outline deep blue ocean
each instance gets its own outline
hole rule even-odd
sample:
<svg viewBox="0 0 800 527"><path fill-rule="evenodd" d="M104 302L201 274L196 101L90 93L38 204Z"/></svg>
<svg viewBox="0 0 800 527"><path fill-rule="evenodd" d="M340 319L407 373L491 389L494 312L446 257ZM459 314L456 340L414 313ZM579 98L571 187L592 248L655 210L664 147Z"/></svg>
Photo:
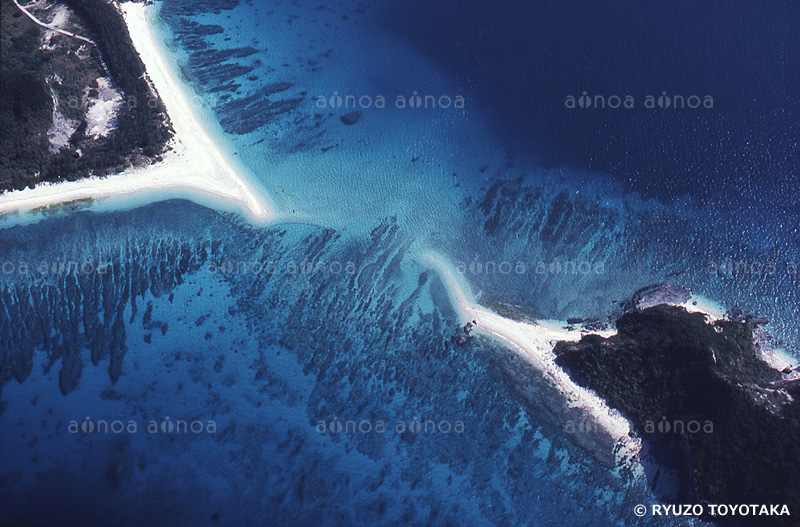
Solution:
<svg viewBox="0 0 800 527"><path fill-rule="evenodd" d="M186 80L221 126L227 146L288 220L265 228L185 201L165 201L122 212L53 213L34 224L0 228L0 364L0 525L331 525L574 526L686 525L685 519L637 519L632 507L656 502L648 481L608 468L575 444L563 424L541 407L523 402L507 374L509 355L496 344L478 339L457 347L458 321L441 280L421 262L433 250L459 268L481 304L547 318L611 319L638 288L663 281L683 285L724 305L768 317L775 344L797 357L800 332L800 3L711 2L442 1L375 2L162 0L157 27Z"/></svg>

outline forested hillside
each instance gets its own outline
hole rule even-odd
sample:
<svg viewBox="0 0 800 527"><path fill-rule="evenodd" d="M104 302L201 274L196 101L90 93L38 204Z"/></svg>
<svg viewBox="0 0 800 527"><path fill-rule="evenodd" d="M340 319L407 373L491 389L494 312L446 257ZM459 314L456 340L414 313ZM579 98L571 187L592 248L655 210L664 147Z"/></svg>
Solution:
<svg viewBox="0 0 800 527"><path fill-rule="evenodd" d="M121 171L132 163L155 159L164 151L171 132L162 102L152 92L143 76L145 69L133 46L122 16L115 5L104 0L65 0L38 10L45 17L51 10L67 8L69 22L74 31L93 40L97 46L47 30L33 22L10 1L2 2L2 56L0 78L0 122L3 132L0 142L0 190L19 189L33 186L42 181L75 180L90 174L105 175ZM115 91L122 96L113 120L113 131L103 135L87 135L87 110L98 94L98 79L109 75ZM54 140L59 134L68 136L62 141Z"/></svg>

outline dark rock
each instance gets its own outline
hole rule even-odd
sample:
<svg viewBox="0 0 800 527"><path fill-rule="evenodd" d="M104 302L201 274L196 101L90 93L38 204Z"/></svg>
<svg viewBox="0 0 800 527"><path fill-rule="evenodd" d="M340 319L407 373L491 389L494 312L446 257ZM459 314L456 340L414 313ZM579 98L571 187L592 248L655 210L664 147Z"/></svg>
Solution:
<svg viewBox="0 0 800 527"><path fill-rule="evenodd" d="M360 111L353 111L341 116L340 120L347 125L353 125L358 122L362 115Z"/></svg>
<svg viewBox="0 0 800 527"><path fill-rule="evenodd" d="M599 332L604 331L608 329L608 324L598 320L593 320L589 321L584 321L584 328L590 331L595 332Z"/></svg>
<svg viewBox="0 0 800 527"><path fill-rule="evenodd" d="M745 320L745 315L741 308L735 306L729 310L726 314L727 318L733 321L741 322Z"/></svg>
<svg viewBox="0 0 800 527"><path fill-rule="evenodd" d="M751 314L745 315L745 321L751 324L756 325L764 325L769 324L770 320L768 318L756 316Z"/></svg>
<svg viewBox="0 0 800 527"><path fill-rule="evenodd" d="M634 309L642 310L651 307L662 304L682 304L688 301L691 297L691 292L687 289L683 287L667 284L657 284L642 288L634 294L632 302Z"/></svg>
<svg viewBox="0 0 800 527"><path fill-rule="evenodd" d="M453 342L457 345L462 346L460 345L465 345L470 341L471 337L464 335L458 334L460 335L455 335L453 338Z"/></svg>
<svg viewBox="0 0 800 527"><path fill-rule="evenodd" d="M789 393L796 385L756 356L757 343L752 324L733 321L706 322L703 313L690 313L679 307L658 305L643 310L628 312L617 321L618 334L606 339L591 334L576 343L560 342L555 349L557 363L566 369L576 382L595 391L628 417L655 464L677 473L680 484L673 494L660 496L663 501L676 500L681 503L735 503L786 504L791 512L800 510L800 404ZM764 526L759 517L744 517L741 525ZM781 518L770 518L770 525L796 525ZM696 422L694 432L684 424Z"/></svg>

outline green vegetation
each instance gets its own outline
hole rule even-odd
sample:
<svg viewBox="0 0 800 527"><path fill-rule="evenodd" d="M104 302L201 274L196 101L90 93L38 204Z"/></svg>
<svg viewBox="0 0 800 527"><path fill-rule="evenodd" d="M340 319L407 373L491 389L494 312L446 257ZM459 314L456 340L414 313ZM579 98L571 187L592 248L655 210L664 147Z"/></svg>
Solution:
<svg viewBox="0 0 800 527"><path fill-rule="evenodd" d="M102 51L102 58L96 47L63 35L55 35L46 50L41 48L41 39L45 31L19 11L12 2L2 2L2 56L0 76L0 122L3 132L0 142L0 191L34 186L42 181L75 180L90 174L107 175L119 172L130 163L132 155L158 159L171 135L163 103L152 92L143 76L145 69L131 42L122 16L114 4L106 0L63 0L71 11L70 21L79 25L81 34L93 39ZM106 76L103 60L107 66L116 88L122 91L125 102L117 115L115 130L107 137L86 137L87 93L97 94L97 77ZM51 91L59 101L57 110L66 117L80 122L65 145L56 153L51 153L47 133L53 121L53 99Z"/></svg>
<svg viewBox="0 0 800 527"><path fill-rule="evenodd" d="M166 116L164 104L151 90L145 79L145 66L136 52L127 30L123 17L114 5L105 0L63 0L67 5L85 21L93 38L103 52L103 56L114 80L126 95L128 110L120 120L119 126L123 133L117 135L115 145L120 153L135 148L147 157L153 157L163 152L164 145L171 135L170 129L166 124Z"/></svg>
<svg viewBox="0 0 800 527"><path fill-rule="evenodd" d="M52 117L53 104L45 82L49 58L45 52L39 49L40 29L20 12L13 3L3 1L0 5L0 49L2 56L0 63L0 128L3 132L0 136L0 188L23 188L30 182L36 182L30 177L44 168L42 161L49 146L47 133Z"/></svg>
<svg viewBox="0 0 800 527"><path fill-rule="evenodd" d="M32 212L54 213L63 210L68 210L72 211L86 208L96 201L92 198L85 198L57 203L39 207L32 209Z"/></svg>

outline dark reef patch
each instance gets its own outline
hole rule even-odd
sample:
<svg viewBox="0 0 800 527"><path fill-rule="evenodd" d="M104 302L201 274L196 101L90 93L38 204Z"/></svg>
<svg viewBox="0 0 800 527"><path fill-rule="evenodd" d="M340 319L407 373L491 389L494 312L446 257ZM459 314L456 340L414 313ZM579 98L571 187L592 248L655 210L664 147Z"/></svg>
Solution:
<svg viewBox="0 0 800 527"><path fill-rule="evenodd" d="M121 374L123 358L127 350L126 341L125 310L129 308L131 320L136 316L138 300L149 294L158 297L181 283L186 275L197 270L207 258L213 256L214 248L210 242L191 244L179 239L162 239L151 243L131 244L108 252L96 259L53 260L35 264L23 279L10 283L0 283L0 367L21 383L32 371L35 351L47 355L47 370L60 359L59 386L65 395L77 387L84 361L89 357L94 366L107 359L111 381L115 382ZM145 327L158 329L164 334L167 330L167 324L145 320ZM0 386L8 380L3 376Z"/></svg>
<svg viewBox="0 0 800 527"><path fill-rule="evenodd" d="M368 236L356 237L316 226L296 224L256 229L185 202L172 202L114 214L82 213L0 233L0 242L11 260L112 258L114 269L99 278L1 276L0 283L18 297L0 300L0 312L13 314L4 329L11 338L0 359L35 368L60 361L66 377L77 382L77 372L111 363L109 346L92 356L92 343L113 333L115 324L122 324L119 341L127 351L119 373L135 375L137 361L160 361L166 370L158 370L170 393L204 393L195 405L204 414L231 415L230 401L239 401L229 424L214 439L227 454L218 456L238 507L228 509L215 497L202 521L220 509L252 517L268 514L273 525L383 525L408 523L412 517L429 525L457 525L464 518L475 518L474 523L522 525L543 517L554 519L578 499L601 517L620 517L612 503L592 501L597 485L607 488L621 483L558 435L558 425L524 409L501 385L497 372L508 356L477 338L456 349L449 340L460 328L440 278L415 262L412 239L393 218L380 222ZM50 523L50 512L37 509L41 494L57 484L82 489L90 476L80 470L44 471L35 489L24 491L0 479L3 499L20 501L13 517ZM183 486L195 493L194 480L174 480L146 480L140 495L157 496L147 508L133 505L127 525L154 524L185 502ZM102 470L126 462L119 479L106 479L108 489L125 488L140 475L139 455L112 452ZM160 403L147 387L121 382L105 387L101 401L130 403L131 394L146 393L149 416ZM317 423L336 421L386 421L388 433L318 433ZM464 434L394 431L396 421L463 422ZM87 492L80 499L61 493L51 502L62 518L79 517L65 506L74 501L104 520L109 517ZM156 324L174 291L176 302L167 337L204 326L179 345L161 340ZM568 456L570 463L586 461L585 468L569 477L582 482L566 494L558 485L540 485L543 479L556 478ZM35 336L33 325L51 321L52 347L42 350L23 347ZM165 442L147 462L162 463L183 446ZM239 263L274 262L274 272L237 271ZM209 304L181 320L187 295ZM285 427L265 424L274 412L294 416ZM229 344L213 348L225 327L225 335L237 335ZM132 341L133 332L150 336L152 344ZM499 505L500 492L512 497L513 505ZM487 474L508 472L509 478L486 478ZM340 520L357 508L358 520ZM252 398L239 399L239 389L251 392ZM169 377L185 367L188 377ZM73 345L67 358L60 343ZM31 351L32 357L20 357L20 349Z"/></svg>

